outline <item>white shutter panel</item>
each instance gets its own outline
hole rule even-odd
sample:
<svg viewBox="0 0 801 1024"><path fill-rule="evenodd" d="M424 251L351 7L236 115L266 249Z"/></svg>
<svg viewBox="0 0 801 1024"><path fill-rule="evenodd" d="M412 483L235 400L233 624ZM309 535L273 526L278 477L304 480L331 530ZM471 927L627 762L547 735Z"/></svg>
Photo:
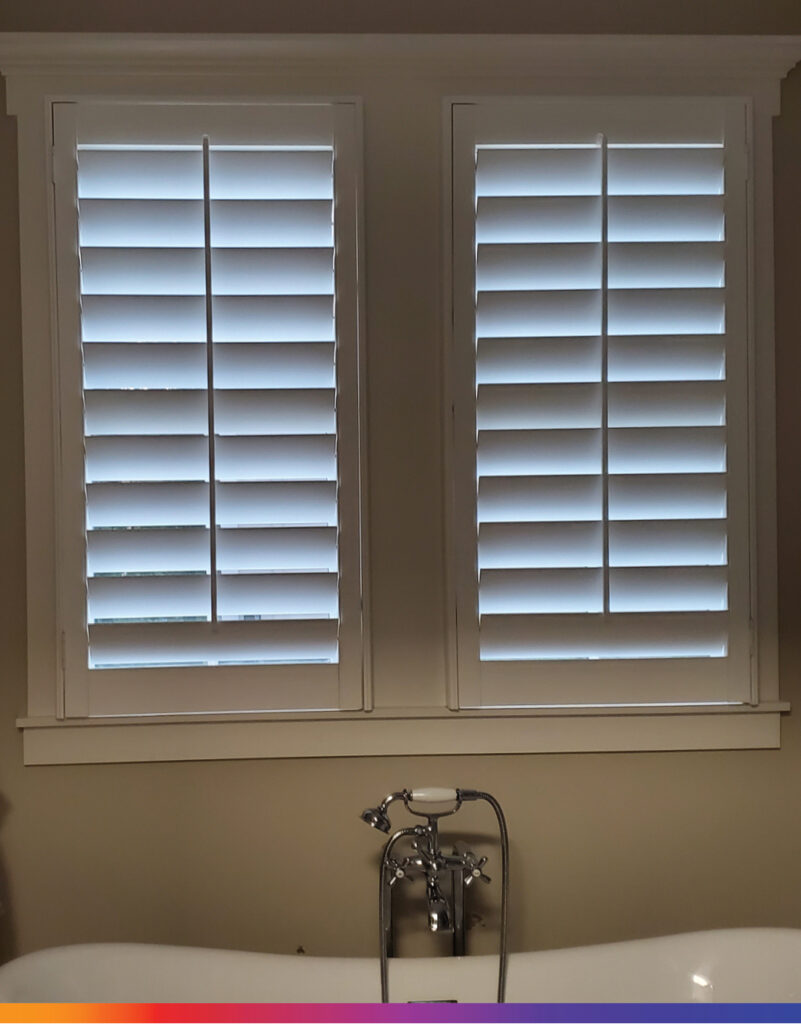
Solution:
<svg viewBox="0 0 801 1024"><path fill-rule="evenodd" d="M742 273L742 182L725 161L743 142L713 102L709 125L682 133L680 115L660 124L659 101L654 101L652 123L627 130L623 100L611 121L590 105L573 124L566 108L555 133L512 106L499 119L481 105L456 107L454 157L457 401L457 541L476 555L457 570L460 702L465 706L701 702L749 699L746 507L730 516L731 491L741 498L747 458L740 421L748 415L741 354L729 361L733 346L745 346L739 298L728 309L726 286ZM737 463L731 460L732 413ZM732 530L740 547L732 561Z"/></svg>
<svg viewBox="0 0 801 1024"><path fill-rule="evenodd" d="M347 137L337 137L335 107L300 111L301 139L270 129L270 117L256 107L247 131L225 125L224 111L209 109L201 131L182 122L180 109L159 108L150 127L140 122L125 143L98 109L63 111L63 136L74 135L80 256L80 349L83 372L87 673L79 672L74 650L72 703L92 714L358 707L362 680L340 676L343 642L347 673L359 664L358 560L353 561L354 534L358 551L358 465L348 450L339 464L338 435L358 421L349 380L338 399L338 380L355 372L355 265L354 178ZM335 190L348 217L335 225ZM349 621L343 637L342 593ZM176 142L168 142L171 118Z"/></svg>
<svg viewBox="0 0 801 1024"><path fill-rule="evenodd" d="M149 621L205 621L208 617L210 551L206 374L205 264L202 153L199 146L190 150L77 147L78 216L81 269L81 335L84 363L84 410L89 658L93 668L126 664L106 652L107 662L99 660L95 648L109 625ZM157 664L145 642L130 652L131 664Z"/></svg>
<svg viewBox="0 0 801 1024"><path fill-rule="evenodd" d="M335 356L333 214L333 150L300 150L216 149L209 153L211 282L214 347L214 404L216 433L227 442L216 463L222 506L218 511L218 612L220 619L304 619L316 635L338 617L337 558ZM330 457L300 483L291 470L265 471L253 442L270 441L286 463L291 459L285 445L305 441L327 447ZM311 508L304 487L320 500L320 488L329 486L327 507ZM246 220L253 226L244 242L236 226ZM337 661L335 640L326 654L326 660ZM250 449L245 465L241 448Z"/></svg>

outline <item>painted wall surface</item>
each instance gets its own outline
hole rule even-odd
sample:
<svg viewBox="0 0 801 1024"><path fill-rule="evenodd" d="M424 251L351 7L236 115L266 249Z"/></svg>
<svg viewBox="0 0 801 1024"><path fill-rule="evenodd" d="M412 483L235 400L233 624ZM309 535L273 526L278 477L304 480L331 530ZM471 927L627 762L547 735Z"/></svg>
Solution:
<svg viewBox="0 0 801 1024"><path fill-rule="evenodd" d="M775 140L781 693L798 707L783 720L780 751L754 751L217 762L24 768L15 718L23 712L26 667L23 461L18 246L14 121L0 118L0 531L3 541L0 613L0 957L80 941L148 941L288 952L369 955L375 950L375 879L379 838L357 821L358 811L391 789L419 783L478 785L498 795L507 810L512 837L513 949L547 948L723 926L776 925L801 927L801 530L801 402L801 303L801 69L786 80ZM801 32L801 8L795 0L756 3L700 0L691 5L565 0L561 3L454 0L387 6L369 0L263 2L123 3L3 0L0 30L272 31ZM402 339L377 334L370 364L374 396L394 381L396 398L370 404L371 454L396 448L393 462L373 460L372 547L376 671L414 676L442 673L442 650L436 630L443 587L436 574L441 508L432 506L438 489L415 487L416 473L433 482L440 477L438 380L415 380ZM415 254L415 234L432 212L424 207L393 222L400 254ZM493 919L487 894L472 933L476 950L490 949ZM492 823L473 807L462 811L460 826L481 839ZM402 506L408 528L402 536L385 525L390 505ZM418 344L436 344L436 320L431 317ZM434 257L421 259L421 282L433 292L437 283L422 281ZM391 274L391 262L378 262L375 276ZM414 416L411 443L400 429Z"/></svg>

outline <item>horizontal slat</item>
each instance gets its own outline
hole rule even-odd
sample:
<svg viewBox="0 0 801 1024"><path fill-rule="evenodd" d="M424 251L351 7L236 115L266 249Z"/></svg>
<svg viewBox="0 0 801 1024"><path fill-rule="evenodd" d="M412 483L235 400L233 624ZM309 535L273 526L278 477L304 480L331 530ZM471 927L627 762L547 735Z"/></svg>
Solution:
<svg viewBox="0 0 801 1024"><path fill-rule="evenodd" d="M264 434L332 434L336 433L335 394L333 389L298 389L290 390L264 389L260 390L225 390L215 391L215 429L219 434L228 436Z"/></svg>
<svg viewBox="0 0 801 1024"><path fill-rule="evenodd" d="M94 483L87 486L86 512L88 530L104 527L181 526L209 526L209 508L208 485L204 483L183 483L170 481L163 483L143 483L135 484L113 483Z"/></svg>
<svg viewBox="0 0 801 1024"><path fill-rule="evenodd" d="M207 529L189 528L185 529L118 529L93 531L88 534L87 569L89 575L130 573L179 572L187 573L200 572L205 574L209 572L209 535Z"/></svg>
<svg viewBox="0 0 801 1024"><path fill-rule="evenodd" d="M80 150L78 156L78 193L81 198L98 199L203 199L203 161L201 147L194 150Z"/></svg>
<svg viewBox="0 0 801 1024"><path fill-rule="evenodd" d="M726 450L725 429L708 427L688 428L614 428L609 430L609 472L614 473L687 473L691 472L710 473L726 471Z"/></svg>
<svg viewBox="0 0 801 1024"><path fill-rule="evenodd" d="M642 568L614 568L610 570L610 611L615 612L692 611L724 611L727 607L727 571L725 567L681 567Z"/></svg>
<svg viewBox="0 0 801 1024"><path fill-rule="evenodd" d="M333 150L281 150L249 149L223 150L212 147L209 156L210 197L214 200L237 199L333 199Z"/></svg>
<svg viewBox="0 0 801 1024"><path fill-rule="evenodd" d="M93 667L160 665L293 662L336 662L338 621L327 619L273 622L227 622L211 624L199 622L104 624L93 625L89 627L90 648Z"/></svg>
<svg viewBox="0 0 801 1024"><path fill-rule="evenodd" d="M534 243L601 242L601 201L599 197L537 197L533 198L502 197L498 198L479 198L477 202L476 243Z"/></svg>
<svg viewBox="0 0 801 1024"><path fill-rule="evenodd" d="M494 522L481 524L479 531L478 562L480 570L506 568L533 568L596 567L603 565L603 535L601 522L558 523L554 522L536 523Z"/></svg>
<svg viewBox="0 0 801 1024"><path fill-rule="evenodd" d="M329 341L335 339L333 297L329 295L307 295L302 297L288 296L214 296L213 304L214 339L219 342L294 341Z"/></svg>
<svg viewBox="0 0 801 1024"><path fill-rule="evenodd" d="M217 553L219 570L223 572L284 571L297 570L335 572L337 568L337 532L335 527L318 527L314 528L274 528L252 529L243 528L218 530L218 540Z"/></svg>
<svg viewBox="0 0 801 1024"><path fill-rule="evenodd" d="M82 337L84 342L146 342L203 342L206 337L206 320L205 299L201 296L97 296L89 295L82 298Z"/></svg>
<svg viewBox="0 0 801 1024"><path fill-rule="evenodd" d="M337 490L335 481L310 481L298 483L228 483L218 484L216 506L218 523L223 526L297 525L320 525L335 526L337 522Z"/></svg>
<svg viewBox="0 0 801 1024"><path fill-rule="evenodd" d="M197 481L208 480L208 440L204 437L138 437L124 436L120 437L91 437L86 439L86 472L87 482L104 481Z"/></svg>
<svg viewBox="0 0 801 1024"><path fill-rule="evenodd" d="M212 249L212 289L215 295L316 295L334 293L333 249L327 247L315 248L295 248L265 249Z"/></svg>
<svg viewBox="0 0 801 1024"><path fill-rule="evenodd" d="M600 195L601 173L600 148L575 149L555 148L493 149L478 146L476 160L476 196Z"/></svg>
<svg viewBox="0 0 801 1024"><path fill-rule="evenodd" d="M336 444L334 436L295 436L251 437L219 437L216 443L216 473L219 481L269 481L336 480Z"/></svg>
<svg viewBox="0 0 801 1024"><path fill-rule="evenodd" d="M540 569L496 570L491 569L480 572L479 591L479 615L489 614L554 613L588 613L601 611L603 607L603 571L596 569Z"/></svg>
<svg viewBox="0 0 801 1024"><path fill-rule="evenodd" d="M83 345L84 383L85 389L162 388L204 389L207 384L207 366L206 345L200 343L162 344L156 343L96 342Z"/></svg>
<svg viewBox="0 0 801 1024"><path fill-rule="evenodd" d="M568 290L601 288L602 282L602 256L600 244L544 244L537 245L525 244L507 245L478 245L476 260L476 287L479 291L492 290L502 291L563 289Z"/></svg>
<svg viewBox="0 0 801 1024"><path fill-rule="evenodd" d="M247 343L224 343L214 346L214 380L216 389L273 388L332 388L335 384L335 348L333 342L304 342L286 343L274 342L269 344Z"/></svg>
<svg viewBox="0 0 801 1024"><path fill-rule="evenodd" d="M571 428L601 427L601 384L572 383L568 384L529 384L479 385L477 401L477 426L479 430L494 429Z"/></svg>
<svg viewBox="0 0 801 1024"><path fill-rule="evenodd" d="M658 520L700 518L718 519L727 517L726 477L724 473L679 475L675 474L653 475L643 473L642 475L620 476L609 476L609 515L612 520L628 520L651 519Z"/></svg>
<svg viewBox="0 0 801 1024"><path fill-rule="evenodd" d="M477 345L476 384L547 383L566 383L601 380L601 343L598 337L563 338L503 338L479 339Z"/></svg>
<svg viewBox="0 0 801 1024"><path fill-rule="evenodd" d="M654 427L669 426L716 426L725 424L726 414L726 392L725 383L721 381L688 382L684 381L613 383L609 385L609 425L613 427L636 426Z"/></svg>
<svg viewBox="0 0 801 1024"><path fill-rule="evenodd" d="M725 378L726 357L725 338L718 336L658 336L609 338L609 377L610 381L685 380L721 380Z"/></svg>
<svg viewBox="0 0 801 1024"><path fill-rule="evenodd" d="M210 150L215 151L252 151L256 149L331 150L336 140L335 121L338 101L285 96L291 89L281 89L272 97L266 89L256 89L229 100L213 99L193 101L191 94L213 96L208 70L198 66L194 72L205 85L204 90L192 90L181 100L173 88L152 89L150 101L142 96L115 97L112 103L104 103L98 92L96 101L81 104L76 114L81 148L102 149L131 147L144 150L167 148L199 148L204 136L208 136ZM344 101L346 112L352 112L351 101ZM271 70L279 71L270 57ZM166 93L174 97L165 101Z"/></svg>
<svg viewBox="0 0 801 1024"><path fill-rule="evenodd" d="M609 530L609 558L611 566L660 566L725 565L727 560L727 546L726 525L724 520L705 519L701 520L688 520L611 522Z"/></svg>
<svg viewBox="0 0 801 1024"><path fill-rule="evenodd" d="M210 238L212 246L237 248L248 247L331 247L333 243L333 203L328 200L289 201L285 200L217 200L211 202L210 217L211 227Z"/></svg>
<svg viewBox="0 0 801 1024"><path fill-rule="evenodd" d="M725 248L721 242L659 243L615 243L609 246L609 287L613 289L660 288L719 288L725 284Z"/></svg>
<svg viewBox="0 0 801 1024"><path fill-rule="evenodd" d="M684 148L674 147L628 148L622 149L610 147L608 151L608 190L610 195L702 195L723 193L724 176L723 169L724 148Z"/></svg>
<svg viewBox="0 0 801 1024"><path fill-rule="evenodd" d="M201 575L169 576L154 576L135 577L96 577L88 580L89 609L89 621L132 619L140 620L206 618L210 609L210 577Z"/></svg>
<svg viewBox="0 0 801 1024"><path fill-rule="evenodd" d="M512 616L483 615L480 624L481 660L494 661L537 660L674 658L681 657L724 657L727 652L728 616L724 613L686 613L654 614Z"/></svg>
<svg viewBox="0 0 801 1024"><path fill-rule="evenodd" d="M277 618L317 618L337 615L338 602L337 593L337 575L333 573L302 573L283 575L278 573L266 575L221 575L218 582L218 611L221 618L239 618L247 616L259 616Z"/></svg>
<svg viewBox="0 0 801 1024"><path fill-rule="evenodd" d="M202 434L208 425L208 409L206 395L204 391L154 390L132 391L97 390L85 392L85 432L87 436L108 435L167 435Z"/></svg>
<svg viewBox="0 0 801 1024"><path fill-rule="evenodd" d="M478 519L481 523L517 521L522 522L536 522L598 520L602 518L602 489L600 476L546 476L524 477L484 476L478 482Z"/></svg>
<svg viewBox="0 0 801 1024"><path fill-rule="evenodd" d="M617 707L634 735L642 721L645 732L655 719L646 713L642 719L629 715L628 708L655 708L665 727L671 721L664 715L671 705L677 710L697 704L726 704L741 700L747 693L742 678L737 691L733 690L732 667L724 653L718 656L677 656L651 660L618 658L563 660L551 660L537 667L530 660L482 661L480 670L483 705L496 708L577 708L590 715L603 706L610 711ZM694 722L706 735L706 740L698 734L699 747L709 747L708 740L715 736L712 746L730 746L738 718L728 718L728 728L721 725L717 714L711 721L698 717ZM661 737L657 744L658 749L670 748L674 740L664 728L660 728ZM637 739L627 750L640 745ZM483 706L477 700L469 706ZM588 727L600 724L590 721ZM717 731L723 727L724 736ZM688 725L686 721L674 724Z"/></svg>
<svg viewBox="0 0 801 1024"><path fill-rule="evenodd" d="M203 295L205 291L205 256L201 248L146 248L130 247L86 247L81 250L81 295Z"/></svg>
<svg viewBox="0 0 801 1024"><path fill-rule="evenodd" d="M479 475L507 476L548 475L581 475L601 472L601 430L549 430L521 431L483 431L479 434L477 460Z"/></svg>
<svg viewBox="0 0 801 1024"><path fill-rule="evenodd" d="M79 239L82 250L88 247L142 247L165 248L204 247L204 221L202 200L92 200L82 199L79 204Z"/></svg>
<svg viewBox="0 0 801 1024"><path fill-rule="evenodd" d="M694 288L690 289L641 289L610 291L608 299L608 322L610 334L619 335L709 334L722 333L725 329L725 294L723 289Z"/></svg>
<svg viewBox="0 0 801 1024"><path fill-rule="evenodd" d="M708 196L681 196L647 197L636 196L632 197L610 197L608 203L609 219L608 238L610 242L716 242L724 240L724 214L722 197Z"/></svg>
<svg viewBox="0 0 801 1024"><path fill-rule="evenodd" d="M561 291L512 292L479 292L477 296L476 331L478 337L584 336L598 333L601 326L601 291Z"/></svg>

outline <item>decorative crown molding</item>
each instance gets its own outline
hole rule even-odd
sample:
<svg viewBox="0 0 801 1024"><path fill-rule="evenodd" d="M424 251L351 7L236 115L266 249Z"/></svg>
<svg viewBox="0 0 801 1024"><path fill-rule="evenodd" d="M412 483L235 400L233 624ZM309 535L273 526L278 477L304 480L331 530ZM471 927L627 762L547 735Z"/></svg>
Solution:
<svg viewBox="0 0 801 1024"><path fill-rule="evenodd" d="M0 33L0 69L6 76L37 76L68 73L260 74L288 67L344 75L366 69L391 74L415 69L432 74L455 73L499 76L524 74L527 79L610 78L622 79L655 76L664 79L694 78L779 81L801 58L801 36L559 35L376 35L368 34L248 35L81 33Z"/></svg>

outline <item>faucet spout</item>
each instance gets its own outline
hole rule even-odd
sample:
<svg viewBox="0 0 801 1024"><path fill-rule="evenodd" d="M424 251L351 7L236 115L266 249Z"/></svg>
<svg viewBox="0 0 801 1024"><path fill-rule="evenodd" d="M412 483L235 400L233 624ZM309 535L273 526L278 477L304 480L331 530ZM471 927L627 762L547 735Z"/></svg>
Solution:
<svg viewBox="0 0 801 1024"><path fill-rule="evenodd" d="M428 910L429 929L433 932L442 932L449 933L453 931L452 923L446 901L443 898L429 901Z"/></svg>
<svg viewBox="0 0 801 1024"><path fill-rule="evenodd" d="M452 917L449 905L442 892L436 877L428 879L427 888L428 922L430 931L449 933L453 931Z"/></svg>

